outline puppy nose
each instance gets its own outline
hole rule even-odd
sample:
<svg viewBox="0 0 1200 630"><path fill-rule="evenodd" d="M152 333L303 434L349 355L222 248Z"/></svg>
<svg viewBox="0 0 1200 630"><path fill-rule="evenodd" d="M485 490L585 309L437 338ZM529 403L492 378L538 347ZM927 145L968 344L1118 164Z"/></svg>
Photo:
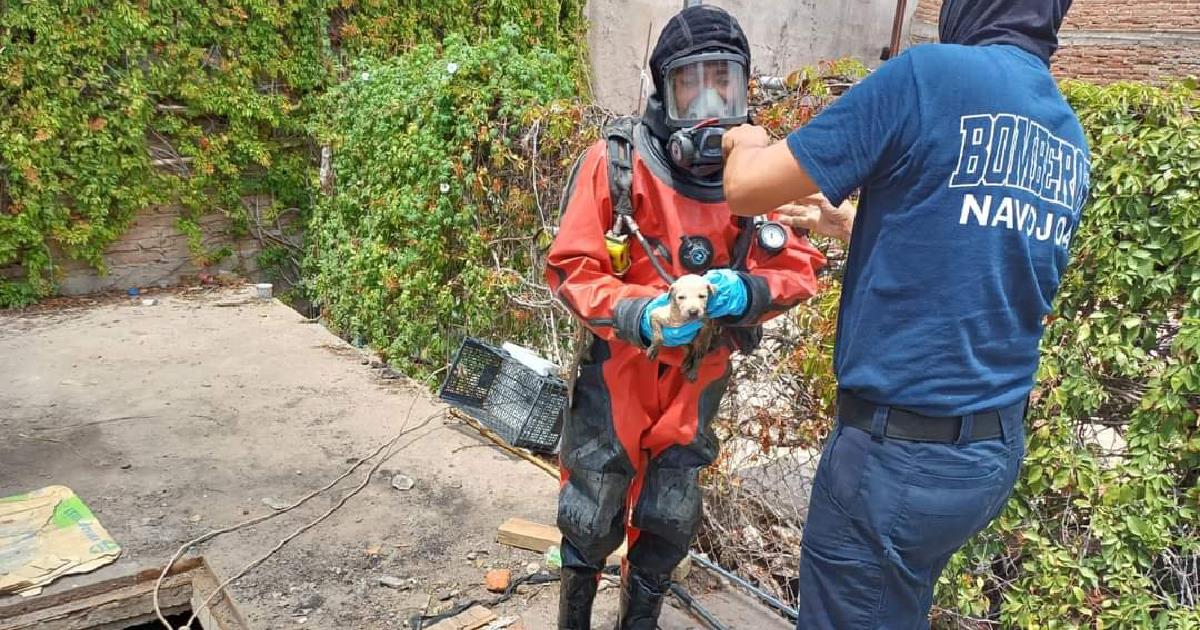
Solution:
<svg viewBox="0 0 1200 630"><path fill-rule="evenodd" d="M700 309L698 308L691 308L688 312L689 316L695 318L693 317L698 317L700 314Z"/></svg>

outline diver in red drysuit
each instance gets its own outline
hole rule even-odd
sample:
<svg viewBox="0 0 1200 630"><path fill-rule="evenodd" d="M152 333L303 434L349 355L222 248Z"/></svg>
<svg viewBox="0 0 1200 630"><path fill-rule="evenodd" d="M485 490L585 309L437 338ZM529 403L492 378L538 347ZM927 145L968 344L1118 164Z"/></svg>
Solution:
<svg viewBox="0 0 1200 630"><path fill-rule="evenodd" d="M656 91L643 115L629 130L631 156L607 138L589 148L570 181L560 228L548 256L546 275L553 292L590 331L590 347L580 365L564 427L560 458L562 483L557 522L563 534L559 628L588 629L599 575L608 556L628 537L628 555L623 566L619 629L654 629L673 568L685 557L699 527L701 512L700 470L713 462L720 446L711 426L729 378L731 351L752 351L761 336L760 324L813 295L824 258L803 235L771 222L749 221L733 216L725 203L722 185L720 137L724 129L749 121L746 102L750 46L735 18L717 7L696 6L677 14L664 28L650 61ZM657 272L647 250L631 237L631 265L619 274L605 243L621 204L627 202L648 248L668 275L703 274L713 286L707 312L722 326L717 347L703 359L694 383L681 371L682 347L697 334L699 323L665 329L665 347L653 362L646 355L649 310L666 302L669 283Z"/></svg>

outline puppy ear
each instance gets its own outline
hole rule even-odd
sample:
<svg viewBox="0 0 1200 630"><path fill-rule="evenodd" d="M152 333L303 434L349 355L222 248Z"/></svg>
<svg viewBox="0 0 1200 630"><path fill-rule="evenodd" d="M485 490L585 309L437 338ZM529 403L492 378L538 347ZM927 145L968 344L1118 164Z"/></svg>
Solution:
<svg viewBox="0 0 1200 630"><path fill-rule="evenodd" d="M714 283L708 283L707 288L708 296L710 297L716 293L717 287Z"/></svg>
<svg viewBox="0 0 1200 630"><path fill-rule="evenodd" d="M669 300L673 302L676 296L676 285L672 284L669 289L668 294Z"/></svg>

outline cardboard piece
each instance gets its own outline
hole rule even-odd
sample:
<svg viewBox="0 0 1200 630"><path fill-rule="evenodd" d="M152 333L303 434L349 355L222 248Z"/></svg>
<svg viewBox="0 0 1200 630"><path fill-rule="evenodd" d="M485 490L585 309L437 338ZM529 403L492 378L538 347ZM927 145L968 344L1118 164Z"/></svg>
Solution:
<svg viewBox="0 0 1200 630"><path fill-rule="evenodd" d="M104 529L89 509L70 488L62 486L51 486L25 494L0 498L0 595L14 593L26 596L39 594L43 587L65 575L87 573L115 561L120 554L121 548Z"/></svg>

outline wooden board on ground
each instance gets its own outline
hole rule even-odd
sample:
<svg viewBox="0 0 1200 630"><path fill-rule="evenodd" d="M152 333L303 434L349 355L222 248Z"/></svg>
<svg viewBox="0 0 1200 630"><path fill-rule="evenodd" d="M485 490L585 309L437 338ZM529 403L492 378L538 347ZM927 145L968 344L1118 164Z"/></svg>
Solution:
<svg viewBox="0 0 1200 630"><path fill-rule="evenodd" d="M475 429L484 437L503 449L534 464L551 476L556 478L560 477L558 467L541 459L525 449L516 448L508 444L496 433L465 413L456 409L450 409L449 414Z"/></svg>
<svg viewBox="0 0 1200 630"><path fill-rule="evenodd" d="M148 623L157 624L152 604L153 590L161 570L154 568L129 575L55 593L19 600L9 604L9 598L0 601L0 630L62 630L140 627ZM219 581L202 557L184 559L176 563L163 581L158 603L167 616L191 610L197 610L205 597L214 591ZM227 592L214 599L197 617L203 627L212 630L241 630L249 627L236 609Z"/></svg>
<svg viewBox="0 0 1200 630"><path fill-rule="evenodd" d="M497 542L504 545L536 552L543 553L553 545L559 545L562 539L562 535L557 527L534 522L518 518L510 518L499 527L497 533ZM690 571L690 560L686 557L673 573L673 578L677 581L684 579ZM606 560L610 564L620 564L628 551L624 543Z"/></svg>
<svg viewBox="0 0 1200 630"><path fill-rule="evenodd" d="M561 544L562 536L558 527L534 522L518 518L510 518L498 528L497 537L497 542L504 545L536 552L543 553L552 546ZM620 548L607 559L610 564L619 564L626 554L626 547L623 543Z"/></svg>
<svg viewBox="0 0 1200 630"><path fill-rule="evenodd" d="M427 630L477 630L489 624L497 618L493 612L482 606L476 605L454 617L443 620L432 626L429 626Z"/></svg>

